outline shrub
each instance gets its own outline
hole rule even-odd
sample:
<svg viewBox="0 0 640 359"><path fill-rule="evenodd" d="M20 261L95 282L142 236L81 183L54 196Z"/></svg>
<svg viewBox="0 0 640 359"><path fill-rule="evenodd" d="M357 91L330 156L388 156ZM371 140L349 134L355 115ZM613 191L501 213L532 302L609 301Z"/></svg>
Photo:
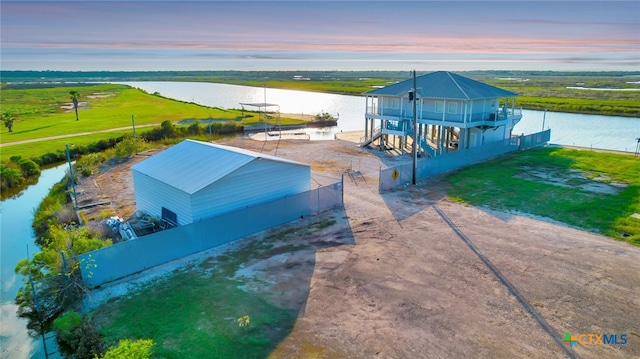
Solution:
<svg viewBox="0 0 640 359"><path fill-rule="evenodd" d="M151 358L152 353L151 348L156 344L150 339L143 339L132 341L125 339L119 342L117 346L108 350L103 356L99 357L101 359L146 359Z"/></svg>
<svg viewBox="0 0 640 359"><path fill-rule="evenodd" d="M106 161L106 157L100 153L94 153L90 154L84 155L76 161L75 168L81 175L85 176L89 176L97 172L98 167Z"/></svg>
<svg viewBox="0 0 640 359"><path fill-rule="evenodd" d="M164 138L172 138L176 137L177 133L175 126L168 120L166 120L161 123L161 129L163 137Z"/></svg>
<svg viewBox="0 0 640 359"><path fill-rule="evenodd" d="M46 236L51 225L57 223L56 216L56 212L64 208L66 204L70 202L71 199L67 196L67 189L70 177L66 176L61 181L55 184L45 198L40 203L35 212L32 226L34 229L36 237L36 243L40 245L40 241L42 237Z"/></svg>
<svg viewBox="0 0 640 359"><path fill-rule="evenodd" d="M200 126L199 125L198 121L196 121L189 125L187 129L187 134L192 136L196 136L201 134L202 132L202 130Z"/></svg>
<svg viewBox="0 0 640 359"><path fill-rule="evenodd" d="M22 173L23 177L27 177L41 174L40 173L40 169L37 163L32 160L28 159L24 159L20 156L11 156L10 159L11 163L12 163L19 167Z"/></svg>
<svg viewBox="0 0 640 359"><path fill-rule="evenodd" d="M11 168L4 164L0 164L0 179L1 177L0 188L4 190L15 187L19 185L24 181L24 177L22 175L21 171L14 168Z"/></svg>
<svg viewBox="0 0 640 359"><path fill-rule="evenodd" d="M147 141L157 141L161 140L174 138L178 137L178 132L173 124L168 120L162 122L160 128L155 128L141 135Z"/></svg>
<svg viewBox="0 0 640 359"><path fill-rule="evenodd" d="M58 334L66 335L70 334L73 329L79 325L81 321L81 317L78 313L74 312L66 312L58 318L53 322L54 328L56 330L60 333Z"/></svg>
<svg viewBox="0 0 640 359"><path fill-rule="evenodd" d="M43 165L52 163L59 162L66 160L66 154L62 152L60 152L54 153L50 152L40 156L40 164Z"/></svg>
<svg viewBox="0 0 640 359"><path fill-rule="evenodd" d="M78 218L75 210L72 204L67 204L62 208L58 210L55 214L56 219L58 224L70 224L78 222Z"/></svg>
<svg viewBox="0 0 640 359"><path fill-rule="evenodd" d="M54 329L56 330L56 339L60 353L67 357L82 359L92 359L104 352L104 346L102 342L102 336L90 319L86 315L81 317L76 312L67 312L53 322Z"/></svg>
<svg viewBox="0 0 640 359"><path fill-rule="evenodd" d="M39 167L34 161L26 159L23 159L19 164L20 167L24 177L35 176L40 174L40 169Z"/></svg>
<svg viewBox="0 0 640 359"><path fill-rule="evenodd" d="M95 143L91 144L87 147L90 152L100 152L110 148L113 148L116 144L117 143L115 139L111 138L107 140L103 139L102 139Z"/></svg>
<svg viewBox="0 0 640 359"><path fill-rule="evenodd" d="M115 147L115 153L117 157L122 158L130 158L133 154L138 152L143 149L145 143L144 139L140 138L134 138L130 136L125 136Z"/></svg>

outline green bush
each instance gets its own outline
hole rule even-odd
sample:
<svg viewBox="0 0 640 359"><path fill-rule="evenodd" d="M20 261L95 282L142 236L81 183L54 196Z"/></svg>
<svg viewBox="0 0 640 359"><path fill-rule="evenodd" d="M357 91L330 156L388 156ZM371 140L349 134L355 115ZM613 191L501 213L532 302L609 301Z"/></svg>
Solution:
<svg viewBox="0 0 640 359"><path fill-rule="evenodd" d="M157 141L174 138L178 137L178 133L176 127L170 122L172 121L164 120L159 128L155 128L143 134L143 138L147 141Z"/></svg>
<svg viewBox="0 0 640 359"><path fill-rule="evenodd" d="M24 177L26 177L35 176L40 174L40 169L39 167L34 161L25 159L19 163L19 165Z"/></svg>
<svg viewBox="0 0 640 359"><path fill-rule="evenodd" d="M39 164L42 165L58 162L60 162L66 160L66 156L64 153L58 152L56 153L50 152L44 154L39 157Z"/></svg>
<svg viewBox="0 0 640 359"><path fill-rule="evenodd" d="M156 344L150 339L143 339L132 341L125 339L119 342L117 346L110 349L102 356L98 357L101 359L146 359L151 358L152 353L151 348Z"/></svg>
<svg viewBox="0 0 640 359"><path fill-rule="evenodd" d="M70 202L71 198L67 196L67 189L70 183L70 179L67 174L62 180L55 184L45 198L40 203L35 212L32 226L35 232L36 242L39 246L43 237L47 237L49 228L53 224L57 223L56 217L56 213L64 208L66 204Z"/></svg>
<svg viewBox="0 0 640 359"><path fill-rule="evenodd" d="M115 147L115 153L117 157L122 158L127 158L131 157L135 153L139 152L144 149L145 141L143 138L135 138L131 136L125 136Z"/></svg>
<svg viewBox="0 0 640 359"><path fill-rule="evenodd" d="M24 181L24 177L22 176L22 172L17 169L8 166L4 164L0 164L0 187L3 191L8 189L13 188L19 185Z"/></svg>
<svg viewBox="0 0 640 359"><path fill-rule="evenodd" d="M191 124L191 125L188 126L187 131L188 135L195 136L199 135L202 133L202 129L199 125L198 121L196 121Z"/></svg>
<svg viewBox="0 0 640 359"><path fill-rule="evenodd" d="M68 358L87 359L92 359L104 352L104 346L102 342L102 336L90 319L86 316L80 317L76 312L67 312L53 322L54 329L56 330L56 340L60 353Z"/></svg>
<svg viewBox="0 0 640 359"><path fill-rule="evenodd" d="M97 168L106 161L106 157L101 153L89 153L91 154L84 155L76 161L75 166L77 172L84 176L89 176L97 171Z"/></svg>
<svg viewBox="0 0 640 359"><path fill-rule="evenodd" d="M81 321L81 317L78 313L70 311L72 312L67 312L62 315L53 322L54 329L60 333L58 334L69 335L73 329L79 325Z"/></svg>
<svg viewBox="0 0 640 359"><path fill-rule="evenodd" d="M11 156L10 162L0 164L1 186L0 188L4 191L21 185L24 181L30 177L36 176L40 174L40 169L37 163L29 159L24 159L20 156Z"/></svg>

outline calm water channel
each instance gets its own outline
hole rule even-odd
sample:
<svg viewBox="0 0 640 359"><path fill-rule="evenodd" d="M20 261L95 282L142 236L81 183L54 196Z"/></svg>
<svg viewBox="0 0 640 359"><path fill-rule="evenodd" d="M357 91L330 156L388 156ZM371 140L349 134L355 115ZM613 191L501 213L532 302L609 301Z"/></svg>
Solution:
<svg viewBox="0 0 640 359"><path fill-rule="evenodd" d="M27 246L32 255L36 250L31 227L33 211L52 186L64 176L66 165L43 171L38 183L29 187L18 196L1 202L1 267L2 281L0 331L1 358L45 358L40 340L29 338L24 322L16 317L15 294L22 285L22 277L13 274L16 262L27 257ZM364 128L365 101L363 97L317 93L209 83L175 82L126 82L125 84L142 89L150 93L158 92L165 97L223 108L240 108L240 103L265 102L279 104L281 113L308 114L314 115L323 112L339 115L338 127L326 131L308 130L313 139L333 138L333 132L360 130ZM552 128L551 143L633 152L636 147L636 138L640 137L640 119L633 118L556 113L524 110L522 121L516 126L515 133L530 133L539 131L543 128Z"/></svg>
<svg viewBox="0 0 640 359"><path fill-rule="evenodd" d="M279 104L282 113L306 114L314 115L323 112L339 115L338 127L334 131L364 130L365 98L360 96L337 95L302 91L285 90L211 83L173 82L126 82L125 84L142 89L150 93L157 92L166 97L193 102L213 107L230 108L241 108L240 103L265 102ZM640 118L588 115L553 112L533 111L524 110L522 119L515 129L514 133L529 133L541 131L544 122L544 128L551 128L551 142L557 144L634 152L636 147L636 138L640 137Z"/></svg>
<svg viewBox="0 0 640 359"><path fill-rule="evenodd" d="M34 241L34 234L31 226L33 219L34 210L48 193L52 186L63 178L68 167L64 164L53 168L43 170L37 184L31 185L16 197L4 200L0 204L0 230L1 282L0 309L0 357L13 359L30 358L45 358L40 337L34 339L29 337L26 327L26 321L16 317L15 295L23 284L23 277L14 273L15 266L19 260L27 258L27 248L31 256L39 250Z"/></svg>

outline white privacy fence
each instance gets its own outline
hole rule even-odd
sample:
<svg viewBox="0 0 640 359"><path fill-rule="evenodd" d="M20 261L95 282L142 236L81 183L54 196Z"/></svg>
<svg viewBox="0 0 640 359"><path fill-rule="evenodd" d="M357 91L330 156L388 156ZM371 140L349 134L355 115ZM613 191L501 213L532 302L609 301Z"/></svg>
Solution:
<svg viewBox="0 0 640 359"><path fill-rule="evenodd" d="M513 137L499 142L494 142L477 147L461 150L431 158L422 158L417 161L416 179L419 180L476 163L491 159L506 153L534 147L547 143L550 139L550 129L544 131L524 136ZM380 170L379 179L379 191L386 190L410 183L412 182L412 162L407 163Z"/></svg>

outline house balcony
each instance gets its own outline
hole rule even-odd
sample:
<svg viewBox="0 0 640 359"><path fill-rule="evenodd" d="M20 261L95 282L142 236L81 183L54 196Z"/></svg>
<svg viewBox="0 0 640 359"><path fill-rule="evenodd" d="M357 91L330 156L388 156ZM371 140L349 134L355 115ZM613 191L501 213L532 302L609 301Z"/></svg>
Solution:
<svg viewBox="0 0 640 359"><path fill-rule="evenodd" d="M484 126L495 127L507 125L511 120L514 125L522 118L522 108L510 108L489 112L466 114L458 114L437 112L421 111L417 113L417 121L422 124L439 125L454 127L465 128ZM399 124L413 120L413 114L409 111L402 111L398 109L391 109L367 108L366 118L383 120ZM405 132L411 128L397 128L392 125L393 129L389 128L388 131L400 131ZM389 132L389 134L400 134L398 133L393 133Z"/></svg>

